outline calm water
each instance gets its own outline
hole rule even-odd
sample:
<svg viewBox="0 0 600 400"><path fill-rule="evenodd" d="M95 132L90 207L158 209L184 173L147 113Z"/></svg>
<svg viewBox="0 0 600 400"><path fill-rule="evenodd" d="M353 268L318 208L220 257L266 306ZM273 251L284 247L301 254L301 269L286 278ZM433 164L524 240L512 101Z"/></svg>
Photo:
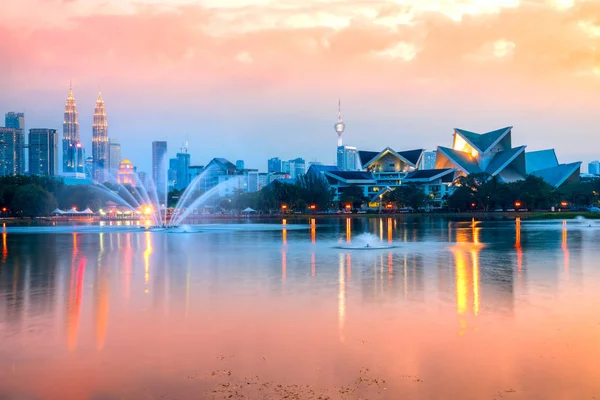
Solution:
<svg viewBox="0 0 600 400"><path fill-rule="evenodd" d="M584 221L528 222L451 222L440 219L413 221L377 218L348 220L289 221L287 225L217 225L197 233L144 232L134 228L93 227L5 228L2 232L0 263L0 399L218 399L222 398L359 399L600 399L600 224ZM365 251L339 248L350 242L355 245L365 231L375 235L372 241L398 245L391 249Z"/></svg>

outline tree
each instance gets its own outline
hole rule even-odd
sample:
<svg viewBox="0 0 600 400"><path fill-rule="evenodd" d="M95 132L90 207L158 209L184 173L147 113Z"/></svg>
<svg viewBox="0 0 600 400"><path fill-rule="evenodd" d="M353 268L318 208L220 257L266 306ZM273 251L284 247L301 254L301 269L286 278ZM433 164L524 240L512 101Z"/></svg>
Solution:
<svg viewBox="0 0 600 400"><path fill-rule="evenodd" d="M23 217L30 217L49 216L57 206L57 201L51 193L39 186L34 184L28 184L18 188L15 193L11 205L12 212Z"/></svg>
<svg viewBox="0 0 600 400"><path fill-rule="evenodd" d="M400 186L389 192L384 197L384 201L390 201L396 203L397 206L402 207L410 207L416 210L424 205L427 198L426 194L421 187L413 183L409 183Z"/></svg>
<svg viewBox="0 0 600 400"><path fill-rule="evenodd" d="M351 186L340 189L341 193L339 197L340 206L342 207L346 204L351 204L352 208L361 208L364 202L369 199L364 195L364 191L363 187L359 186Z"/></svg>
<svg viewBox="0 0 600 400"><path fill-rule="evenodd" d="M333 192L328 182L322 176L315 174L305 174L297 177L295 183L298 188L299 195L305 204L314 204L320 209L328 209L333 199Z"/></svg>

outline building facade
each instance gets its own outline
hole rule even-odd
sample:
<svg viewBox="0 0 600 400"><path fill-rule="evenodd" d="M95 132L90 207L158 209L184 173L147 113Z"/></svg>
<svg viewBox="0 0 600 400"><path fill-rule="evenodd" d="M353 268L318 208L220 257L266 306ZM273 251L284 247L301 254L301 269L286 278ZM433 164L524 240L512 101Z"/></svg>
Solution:
<svg viewBox="0 0 600 400"><path fill-rule="evenodd" d="M31 175L48 176L55 176L58 172L58 138L57 131L53 129L29 129L29 172Z"/></svg>
<svg viewBox="0 0 600 400"><path fill-rule="evenodd" d="M600 175L600 162L598 161L593 161L588 164L588 173L594 175Z"/></svg>
<svg viewBox="0 0 600 400"><path fill-rule="evenodd" d="M0 127L0 175L21 175L25 173L24 162L24 148L25 146L23 130L14 128Z"/></svg>
<svg viewBox="0 0 600 400"><path fill-rule="evenodd" d="M167 141L152 141L152 179L156 187L159 198L163 198L167 191L167 182L168 178L167 165Z"/></svg>
<svg viewBox="0 0 600 400"><path fill-rule="evenodd" d="M109 139L109 172L111 180L116 178L118 174L119 165L121 160L121 146L116 139Z"/></svg>
<svg viewBox="0 0 600 400"><path fill-rule="evenodd" d="M18 129L25 131L25 128L24 113L12 112L7 112L5 115L5 127L9 128Z"/></svg>
<svg viewBox="0 0 600 400"><path fill-rule="evenodd" d="M63 166L62 171L65 175L85 178L85 152L81 143L79 134L80 130L78 118L78 112L72 89L70 86L69 94L66 102L63 123L63 137L62 144Z"/></svg>
<svg viewBox="0 0 600 400"><path fill-rule="evenodd" d="M104 101L100 92L97 99L94 112L92 132L92 157L93 161L92 174L94 180L101 182L108 180L109 154L109 143L107 118Z"/></svg>
<svg viewBox="0 0 600 400"><path fill-rule="evenodd" d="M238 170L244 170L245 168L245 162L242 160L236 160L235 165Z"/></svg>
<svg viewBox="0 0 600 400"><path fill-rule="evenodd" d="M436 161L437 151L428 151L424 153L423 158L423 162L421 165L421 169L427 170L434 169L435 169L435 165Z"/></svg>

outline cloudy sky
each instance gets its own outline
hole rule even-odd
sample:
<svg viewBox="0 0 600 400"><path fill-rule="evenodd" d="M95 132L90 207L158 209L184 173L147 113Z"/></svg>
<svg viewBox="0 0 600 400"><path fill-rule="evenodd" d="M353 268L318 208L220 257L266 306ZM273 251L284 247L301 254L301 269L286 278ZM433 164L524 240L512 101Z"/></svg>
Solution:
<svg viewBox="0 0 600 400"><path fill-rule="evenodd" d="M247 166L265 170L267 158L276 156L334 163L336 138L333 126L336 118L338 97L342 98L342 113L346 124L345 143L366 150L379 150L387 145L400 150L450 144L453 127L482 132L513 125L513 144L526 144L529 150L556 147L560 161L600 159L600 0L41 0L0 0L2 16L0 23L0 111L25 111L27 128L46 127L62 129L62 114L71 78L79 111L82 137L90 155L92 114L98 89L102 90L108 113L109 135L121 141L123 154L143 170L150 171L151 140L168 140L170 156L188 139L193 164L205 164L214 156L246 160Z"/></svg>

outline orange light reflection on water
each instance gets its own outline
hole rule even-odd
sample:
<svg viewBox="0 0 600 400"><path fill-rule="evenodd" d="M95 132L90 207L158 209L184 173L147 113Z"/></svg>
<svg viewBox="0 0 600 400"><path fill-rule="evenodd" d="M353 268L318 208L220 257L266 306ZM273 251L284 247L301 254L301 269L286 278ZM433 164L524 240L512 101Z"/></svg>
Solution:
<svg viewBox="0 0 600 400"><path fill-rule="evenodd" d="M564 255L564 270L567 277L568 279L569 269L569 255L567 229L567 221L563 221L562 238L561 248L562 248Z"/></svg>

